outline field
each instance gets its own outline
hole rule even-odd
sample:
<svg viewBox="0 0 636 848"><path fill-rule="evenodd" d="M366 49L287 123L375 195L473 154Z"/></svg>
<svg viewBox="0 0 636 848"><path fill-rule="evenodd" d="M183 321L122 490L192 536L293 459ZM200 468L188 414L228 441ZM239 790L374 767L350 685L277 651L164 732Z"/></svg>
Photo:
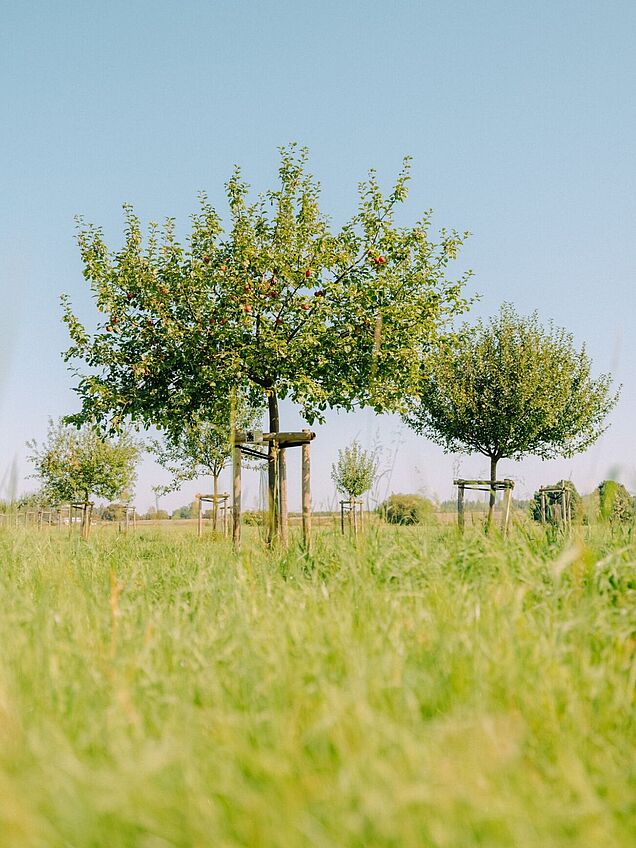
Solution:
<svg viewBox="0 0 636 848"><path fill-rule="evenodd" d="M634 705L636 682L636 548L629 536L600 529L548 540L540 528L517 529L507 542L470 530L460 540L452 527L372 529L355 545L326 530L318 533L312 557L295 546L285 555L268 554L250 534L239 557L223 541L195 540L191 531L144 528L126 535L99 528L86 545L66 531L0 530L2 613L0 617L0 842L11 848L46 848L207 846L453 848L632 846L636 843L636 777Z"/></svg>

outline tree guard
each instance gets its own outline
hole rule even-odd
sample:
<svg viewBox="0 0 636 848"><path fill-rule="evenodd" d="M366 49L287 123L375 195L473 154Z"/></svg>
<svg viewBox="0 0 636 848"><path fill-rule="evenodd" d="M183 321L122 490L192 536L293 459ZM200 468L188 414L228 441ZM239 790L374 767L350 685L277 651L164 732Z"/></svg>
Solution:
<svg viewBox="0 0 636 848"><path fill-rule="evenodd" d="M230 496L228 493L206 494L199 493L194 496L198 504L197 517L197 535L200 539L203 534L203 512L202 503L210 503L215 514L220 506L221 511L223 532L223 536L227 538L228 532L228 510L230 509L229 500Z"/></svg>
<svg viewBox="0 0 636 848"><path fill-rule="evenodd" d="M513 480L507 478L502 481L478 480L471 480L457 479L453 481L454 485L458 487L458 525L461 532L463 532L465 525L464 502L465 490L476 491L482 491L494 494L497 491L504 491L504 512L502 522L502 530L504 537L508 532L512 494L515 485Z"/></svg>
<svg viewBox="0 0 636 848"><path fill-rule="evenodd" d="M241 532L241 483L242 455L269 462L278 483L275 487L275 502L270 506L269 517L270 528L269 539L274 539L278 532L282 544L286 545L288 540L287 480L284 452L287 448L302 447L301 472L302 502L302 524L304 544L309 548L311 532L310 450L310 444L316 434L308 429L300 431L263 433L259 431L235 431L233 441L233 541L235 548L239 549ZM266 444L270 449L268 454L254 446L256 446Z"/></svg>
<svg viewBox="0 0 636 848"><path fill-rule="evenodd" d="M344 536L345 532L345 515L348 515L348 521L349 531L353 536L357 536L358 530L362 531L363 527L363 499L349 499L340 501L340 507L341 531Z"/></svg>
<svg viewBox="0 0 636 848"><path fill-rule="evenodd" d="M565 527L571 526L572 514L571 493L567 486L563 485L552 485L539 488L541 517L541 523L545 524L549 518L559 518L559 522ZM559 513L555 515L556 511L555 508L557 499L560 503L560 508Z"/></svg>

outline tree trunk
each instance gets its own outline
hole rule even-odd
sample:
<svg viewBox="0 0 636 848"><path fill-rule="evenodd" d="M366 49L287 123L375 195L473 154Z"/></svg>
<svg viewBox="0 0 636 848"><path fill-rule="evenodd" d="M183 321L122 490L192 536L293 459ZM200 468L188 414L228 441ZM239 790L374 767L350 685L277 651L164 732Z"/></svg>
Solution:
<svg viewBox="0 0 636 848"><path fill-rule="evenodd" d="M268 452L268 541L271 546L278 537L280 511L278 485L278 444L274 442L269 442ZM278 400L274 390L269 390L268 395L269 431L276 434L280 431Z"/></svg>
<svg viewBox="0 0 636 848"><path fill-rule="evenodd" d="M491 528L493 516L496 497L496 491L493 484L496 482L496 474L498 458L490 457L490 477L491 487L489 497L489 506L486 526L487 532Z"/></svg>
<svg viewBox="0 0 636 848"><path fill-rule="evenodd" d="M218 494L218 488L219 474L213 474L213 489L214 499L212 507L212 518L213 530L215 533L217 529L218 513L218 504L217 500Z"/></svg>

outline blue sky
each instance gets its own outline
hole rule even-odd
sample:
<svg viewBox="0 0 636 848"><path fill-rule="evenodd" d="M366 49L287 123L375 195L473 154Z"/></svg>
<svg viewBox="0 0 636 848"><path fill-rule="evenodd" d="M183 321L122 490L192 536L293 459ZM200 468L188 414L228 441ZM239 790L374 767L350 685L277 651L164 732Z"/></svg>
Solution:
<svg viewBox="0 0 636 848"><path fill-rule="evenodd" d="M473 232L460 263L475 270L473 289L483 294L475 314L492 314L503 299L567 327L588 347L598 371L612 370L624 387L608 433L586 454L568 461L501 463L501 473L517 478L520 493L565 475L586 492L610 472L636 489L633 426L636 410L636 342L632 328L635 313L636 111L635 4L631 2L425 2L265 2L145 2L22 2L4 6L0 45L0 66L4 87L0 161L2 200L0 211L0 481L15 460L22 477L29 473L24 442L45 433L47 420L77 408L71 378L59 354L68 342L60 321L59 294L68 291L84 316L92 313L74 239L74 214L103 225L113 246L121 239L121 203L131 201L144 219L175 216L184 231L201 188L222 206L224 182L236 162L258 190L273 182L278 146L294 139L310 147L312 168L323 184L323 207L338 221L352 213L357 183L373 165L388 185L406 152L415 158L407 215L411 220L433 207L435 223ZM404 431L396 419L365 413L329 416L314 445L315 501L322 506L334 498L328 472L337 450L355 436L368 444L377 439L397 454L383 485L395 491L425 491L449 497L454 468L471 475L487 470L482 457L447 457L437 447ZM143 462L136 503L143 508L154 500L149 487L164 478L149 460ZM200 483L164 499L167 508L187 502ZM287 406L283 423L291 428L300 423L296 412Z"/></svg>

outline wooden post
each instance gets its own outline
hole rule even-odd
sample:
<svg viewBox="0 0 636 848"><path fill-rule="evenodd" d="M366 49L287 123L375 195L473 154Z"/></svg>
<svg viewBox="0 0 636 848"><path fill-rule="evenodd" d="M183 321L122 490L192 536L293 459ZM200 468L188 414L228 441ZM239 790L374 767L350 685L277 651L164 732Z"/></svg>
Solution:
<svg viewBox="0 0 636 848"><path fill-rule="evenodd" d="M278 475L279 483L279 500L280 508L279 512L280 528L280 541L283 547L287 548L288 542L288 507L287 486L286 457L285 448L280 448L278 456L278 461L279 471Z"/></svg>
<svg viewBox="0 0 636 848"><path fill-rule="evenodd" d="M302 445L301 467L302 517L303 541L305 546L309 549L311 538L311 504L310 451L310 442ZM311 432L307 430L303 432Z"/></svg>
<svg viewBox="0 0 636 848"><path fill-rule="evenodd" d="M240 546L241 536L241 453L240 446L235 445L233 449L233 531L232 536L234 547L238 550Z"/></svg>
<svg viewBox="0 0 636 848"><path fill-rule="evenodd" d="M344 501L340 501L341 524L341 532L343 536L345 532L344 525Z"/></svg>
<svg viewBox="0 0 636 848"><path fill-rule="evenodd" d="M92 508L92 504L89 502L84 502L82 505L81 532L81 538L86 541L89 537L90 529L90 523Z"/></svg>
<svg viewBox="0 0 636 848"><path fill-rule="evenodd" d="M512 489L510 486L507 486L504 491L503 515L503 533L504 537L508 534L508 529L511 505Z"/></svg>
<svg viewBox="0 0 636 848"><path fill-rule="evenodd" d="M360 509L359 511L360 513L359 519L360 517L359 527L360 525L360 531L362 532L363 531L364 523L364 501L362 498L359 505Z"/></svg>
<svg viewBox="0 0 636 848"><path fill-rule="evenodd" d="M544 524L546 523L546 495L544 491L540 491L540 499L541 519L541 523Z"/></svg>
<svg viewBox="0 0 636 848"><path fill-rule="evenodd" d="M464 503L464 488L463 484L459 483L458 486L458 495L457 499L458 517L458 525L460 532L464 531L465 524Z"/></svg>
<svg viewBox="0 0 636 848"><path fill-rule="evenodd" d="M203 512L201 496L198 493L196 496L196 501L198 506L197 517L197 537L201 539L203 532Z"/></svg>
<svg viewBox="0 0 636 848"><path fill-rule="evenodd" d="M277 441L270 441L268 449L268 494L269 492L268 505L269 512L268 519L268 545L273 546L278 537L280 528L280 491L278 479L278 475L280 470L279 459L279 445Z"/></svg>

